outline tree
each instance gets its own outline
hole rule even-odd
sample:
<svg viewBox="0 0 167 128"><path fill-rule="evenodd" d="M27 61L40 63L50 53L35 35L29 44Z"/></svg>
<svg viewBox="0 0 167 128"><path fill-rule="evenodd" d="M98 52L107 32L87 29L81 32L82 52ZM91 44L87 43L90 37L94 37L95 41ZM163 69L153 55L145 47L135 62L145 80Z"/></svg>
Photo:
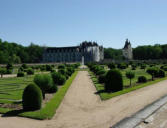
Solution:
<svg viewBox="0 0 167 128"><path fill-rule="evenodd" d="M131 80L135 77L135 73L131 71L127 71L129 72L126 72L126 76L130 81L130 87L131 85Z"/></svg>
<svg viewBox="0 0 167 128"><path fill-rule="evenodd" d="M154 77L157 71L158 70L154 67L149 68L147 69L147 73L149 73L152 77L152 82L154 79Z"/></svg>
<svg viewBox="0 0 167 128"><path fill-rule="evenodd" d="M0 74L2 79L3 75L3 73L4 75L6 71L5 68L0 68Z"/></svg>

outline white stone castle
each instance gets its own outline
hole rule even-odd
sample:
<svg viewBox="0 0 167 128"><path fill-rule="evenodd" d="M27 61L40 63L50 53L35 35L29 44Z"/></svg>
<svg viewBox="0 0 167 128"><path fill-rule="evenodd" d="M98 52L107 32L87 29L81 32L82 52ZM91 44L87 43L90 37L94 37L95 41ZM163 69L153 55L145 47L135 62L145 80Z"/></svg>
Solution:
<svg viewBox="0 0 167 128"><path fill-rule="evenodd" d="M130 41L127 39L126 39L124 48L122 50L123 56L126 58L124 59L131 60L133 59L133 53Z"/></svg>
<svg viewBox="0 0 167 128"><path fill-rule="evenodd" d="M99 62L103 60L104 58L104 51L103 47L98 45L97 43L93 42L94 43L85 41L78 46L68 47L50 47L46 48L43 54L43 62L47 63L48 62L57 62L61 63L76 62L80 62L84 63L89 62Z"/></svg>

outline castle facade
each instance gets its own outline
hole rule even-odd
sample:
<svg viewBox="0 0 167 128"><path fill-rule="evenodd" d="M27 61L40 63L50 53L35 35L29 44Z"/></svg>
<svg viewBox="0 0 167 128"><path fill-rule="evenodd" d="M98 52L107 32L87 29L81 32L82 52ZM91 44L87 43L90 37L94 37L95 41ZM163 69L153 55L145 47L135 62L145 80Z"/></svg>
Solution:
<svg viewBox="0 0 167 128"><path fill-rule="evenodd" d="M85 41L78 46L66 47L49 47L44 50L43 57L43 62L57 62L61 63L76 62L80 62L84 63L89 62L99 62L104 59L104 51L103 47L98 45L97 43L93 42L87 42Z"/></svg>

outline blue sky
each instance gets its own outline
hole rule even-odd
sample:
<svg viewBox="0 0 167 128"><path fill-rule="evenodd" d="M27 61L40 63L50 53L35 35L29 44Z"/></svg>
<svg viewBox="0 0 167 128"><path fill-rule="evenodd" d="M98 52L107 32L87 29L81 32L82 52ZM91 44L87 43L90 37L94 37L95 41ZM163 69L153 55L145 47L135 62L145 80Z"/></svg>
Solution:
<svg viewBox="0 0 167 128"><path fill-rule="evenodd" d="M26 46L30 44L30 42L41 45L58 47L61 46L74 46L80 43L85 40L91 41L95 41L101 45L105 47L122 48L124 44L126 38L129 38L132 44L132 47L135 47L139 45L156 44L156 43L163 44L167 43L167 0L0 0L0 38L11 42L15 42Z"/></svg>

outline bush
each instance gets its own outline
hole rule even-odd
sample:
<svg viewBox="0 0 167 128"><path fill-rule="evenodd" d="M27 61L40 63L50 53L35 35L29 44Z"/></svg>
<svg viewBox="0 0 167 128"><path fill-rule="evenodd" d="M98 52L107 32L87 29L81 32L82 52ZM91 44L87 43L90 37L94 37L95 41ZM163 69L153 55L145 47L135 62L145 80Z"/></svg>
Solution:
<svg viewBox="0 0 167 128"><path fill-rule="evenodd" d="M53 84L51 88L45 92L51 93L53 93L57 92L58 88L56 84Z"/></svg>
<svg viewBox="0 0 167 128"><path fill-rule="evenodd" d="M105 81L106 73L104 74L99 75L98 80L99 83L105 83Z"/></svg>
<svg viewBox="0 0 167 128"><path fill-rule="evenodd" d="M52 77L48 74L39 74L35 75L34 79L34 83L36 83L42 91L43 98L45 99L45 92L50 89L53 85L53 81Z"/></svg>
<svg viewBox="0 0 167 128"><path fill-rule="evenodd" d="M17 77L24 77L25 76L24 72L18 72L17 75Z"/></svg>
<svg viewBox="0 0 167 128"><path fill-rule="evenodd" d="M42 93L40 89L37 85L33 84L29 84L24 90L22 98L23 109L27 111L39 110L41 108L42 100Z"/></svg>
<svg viewBox="0 0 167 128"><path fill-rule="evenodd" d="M44 65L40 65L40 67L39 67L41 71L46 71L46 66Z"/></svg>
<svg viewBox="0 0 167 128"><path fill-rule="evenodd" d="M65 83L66 79L66 77L60 73L58 72L53 72L52 75L53 82L57 85L63 85Z"/></svg>
<svg viewBox="0 0 167 128"><path fill-rule="evenodd" d="M28 68L27 64L22 64L22 66L25 70L26 69Z"/></svg>
<svg viewBox="0 0 167 128"><path fill-rule="evenodd" d="M68 67L67 70L67 75L70 76L74 73L74 68L72 67Z"/></svg>
<svg viewBox="0 0 167 128"><path fill-rule="evenodd" d="M22 68L21 66L18 70L19 72L23 72L24 70L23 66Z"/></svg>
<svg viewBox="0 0 167 128"><path fill-rule="evenodd" d="M125 69L129 66L127 64L123 63L119 64L118 63L117 68L124 69Z"/></svg>
<svg viewBox="0 0 167 128"><path fill-rule="evenodd" d="M62 64L58 66L58 69L65 69L65 65L63 64Z"/></svg>
<svg viewBox="0 0 167 128"><path fill-rule="evenodd" d="M103 69L99 70L96 74L97 75L101 75L106 73L107 72Z"/></svg>
<svg viewBox="0 0 167 128"><path fill-rule="evenodd" d="M144 76L139 76L138 79L138 83L143 83L147 82L147 78Z"/></svg>
<svg viewBox="0 0 167 128"><path fill-rule="evenodd" d="M4 68L0 68L0 72L1 78L2 78L6 71L6 69Z"/></svg>
<svg viewBox="0 0 167 128"><path fill-rule="evenodd" d="M62 74L62 75L66 75L66 71L67 73L66 69L58 69L58 72Z"/></svg>
<svg viewBox="0 0 167 128"><path fill-rule="evenodd" d="M10 63L9 62L6 66L6 68L7 70L12 69L13 69L13 65Z"/></svg>
<svg viewBox="0 0 167 128"><path fill-rule="evenodd" d="M147 69L147 73L148 73L152 76L152 80L154 80L154 76L155 76L158 70L156 69L158 68L152 67L151 67Z"/></svg>
<svg viewBox="0 0 167 128"><path fill-rule="evenodd" d="M32 68L28 68L27 71L28 76L29 75L33 75L34 74L34 70Z"/></svg>
<svg viewBox="0 0 167 128"><path fill-rule="evenodd" d="M165 71L161 69L159 69L158 73L158 77L165 77Z"/></svg>
<svg viewBox="0 0 167 128"><path fill-rule="evenodd" d="M105 84L105 91L110 92L112 91L113 92L119 91L123 89L123 80L122 75L119 70L113 69L109 71L108 71L106 75Z"/></svg>
<svg viewBox="0 0 167 128"><path fill-rule="evenodd" d="M12 69L7 69L5 73L6 74L12 74Z"/></svg>
<svg viewBox="0 0 167 128"><path fill-rule="evenodd" d="M46 65L46 71L52 71L53 69L54 68L50 65Z"/></svg>
<svg viewBox="0 0 167 128"><path fill-rule="evenodd" d="M111 69L115 69L116 67L117 66L113 63L109 63L111 64L108 64L108 67Z"/></svg>
<svg viewBox="0 0 167 128"><path fill-rule="evenodd" d="M143 69L147 68L146 67L145 63L144 65L143 63L140 68Z"/></svg>

